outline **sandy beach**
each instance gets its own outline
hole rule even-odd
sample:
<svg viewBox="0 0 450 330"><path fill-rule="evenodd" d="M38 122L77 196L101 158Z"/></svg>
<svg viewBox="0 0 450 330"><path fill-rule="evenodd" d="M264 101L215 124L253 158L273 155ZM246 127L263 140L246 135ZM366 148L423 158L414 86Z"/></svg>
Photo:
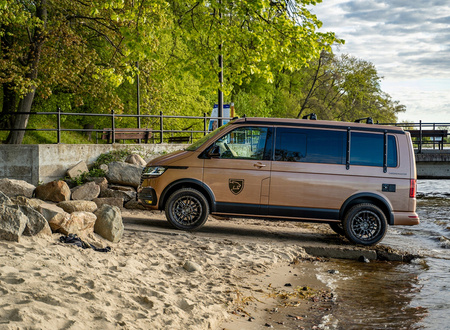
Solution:
<svg viewBox="0 0 450 330"><path fill-rule="evenodd" d="M125 232L120 243L110 243L93 234L88 241L99 247L111 246L111 252L104 253L59 242L60 234L55 233L50 237L22 237L19 243L0 241L0 329L118 329L233 329L242 328L241 323L245 321L245 328L256 328L267 323L280 295L280 290L288 282L295 288L297 283L302 286L320 285L309 272L294 271L293 264L300 262L309 265L308 256L300 246L262 239L210 238L198 234L171 230L160 232L154 231L148 226L143 230L132 224L125 224ZM146 213L142 219L153 219L165 224L163 213L153 214ZM123 218L136 216L125 212ZM211 224L221 221L211 219Z"/></svg>

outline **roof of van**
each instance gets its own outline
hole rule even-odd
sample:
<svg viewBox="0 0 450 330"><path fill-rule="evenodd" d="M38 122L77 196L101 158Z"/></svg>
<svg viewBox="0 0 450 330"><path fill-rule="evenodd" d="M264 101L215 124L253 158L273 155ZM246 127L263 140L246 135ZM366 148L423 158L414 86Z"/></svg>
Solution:
<svg viewBox="0 0 450 330"><path fill-rule="evenodd" d="M242 117L244 118L239 118L232 121L233 124L241 124L241 123L269 125L278 125L311 127L332 128L348 128L361 130L374 131L387 131L391 133L404 133L403 129L400 127L384 125L349 122L332 121L322 120L297 119L293 118L270 118L248 117Z"/></svg>

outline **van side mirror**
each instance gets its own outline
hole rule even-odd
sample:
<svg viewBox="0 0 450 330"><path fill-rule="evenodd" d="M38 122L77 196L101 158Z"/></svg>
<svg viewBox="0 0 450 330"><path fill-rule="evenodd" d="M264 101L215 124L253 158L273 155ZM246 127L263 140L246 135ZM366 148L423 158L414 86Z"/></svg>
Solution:
<svg viewBox="0 0 450 330"><path fill-rule="evenodd" d="M219 158L220 156L220 147L216 145L214 145L208 150L207 155L210 158Z"/></svg>

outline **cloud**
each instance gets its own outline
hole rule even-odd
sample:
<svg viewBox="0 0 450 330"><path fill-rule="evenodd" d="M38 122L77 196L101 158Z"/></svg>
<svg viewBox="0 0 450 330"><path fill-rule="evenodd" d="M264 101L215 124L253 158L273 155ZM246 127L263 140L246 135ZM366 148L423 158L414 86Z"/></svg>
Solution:
<svg viewBox="0 0 450 330"><path fill-rule="evenodd" d="M320 31L331 31L346 41L345 45L339 46L334 50L338 53L344 53L371 62L375 65L380 76L384 77L383 90L407 106L407 114L416 119L421 114L425 117L443 121L445 117L450 122L450 50L450 6L448 0L417 0L413 1L395 0L323 0L323 2L309 8L324 23ZM435 90L426 90L429 85L434 86Z"/></svg>

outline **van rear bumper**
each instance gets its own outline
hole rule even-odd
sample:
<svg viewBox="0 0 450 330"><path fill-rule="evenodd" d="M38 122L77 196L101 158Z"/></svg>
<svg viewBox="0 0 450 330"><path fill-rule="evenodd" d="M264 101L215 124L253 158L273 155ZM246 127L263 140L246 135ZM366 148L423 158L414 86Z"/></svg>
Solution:
<svg viewBox="0 0 450 330"><path fill-rule="evenodd" d="M419 217L416 212L393 212L394 218L394 225L417 225L421 222L420 221Z"/></svg>

